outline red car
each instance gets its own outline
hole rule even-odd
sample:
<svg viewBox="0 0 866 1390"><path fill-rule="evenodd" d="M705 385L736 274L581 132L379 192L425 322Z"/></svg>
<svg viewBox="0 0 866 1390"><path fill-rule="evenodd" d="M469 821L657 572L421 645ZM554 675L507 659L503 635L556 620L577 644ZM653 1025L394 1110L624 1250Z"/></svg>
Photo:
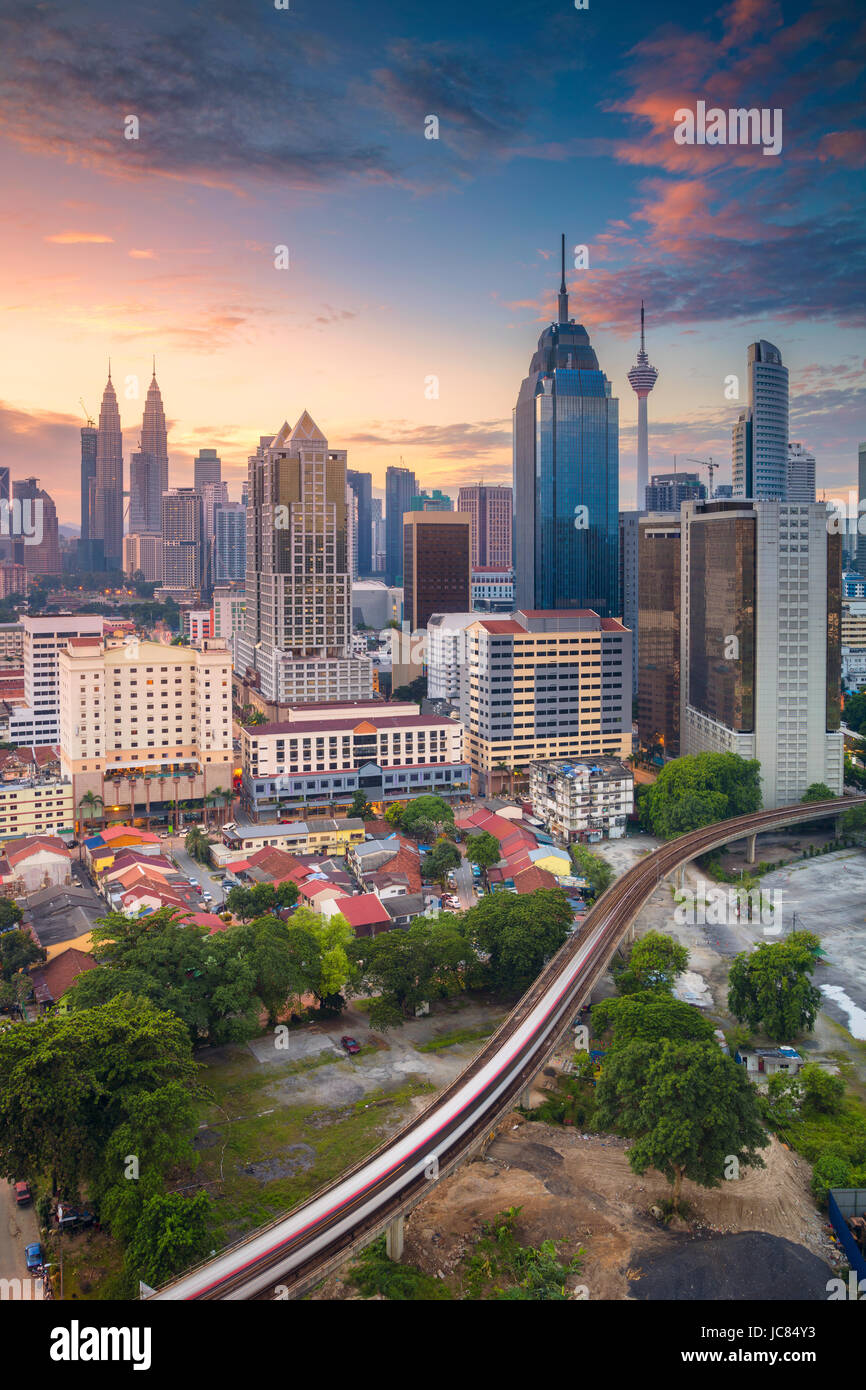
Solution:
<svg viewBox="0 0 866 1390"><path fill-rule="evenodd" d="M343 1035L340 1040L342 1046L348 1055L353 1055L359 1053L361 1049L359 1043L353 1038L347 1035Z"/></svg>
<svg viewBox="0 0 866 1390"><path fill-rule="evenodd" d="M30 1203L32 1199L32 1194L28 1183L24 1181L18 1181L14 1186L15 1199L17 1204L21 1205L25 1205Z"/></svg>

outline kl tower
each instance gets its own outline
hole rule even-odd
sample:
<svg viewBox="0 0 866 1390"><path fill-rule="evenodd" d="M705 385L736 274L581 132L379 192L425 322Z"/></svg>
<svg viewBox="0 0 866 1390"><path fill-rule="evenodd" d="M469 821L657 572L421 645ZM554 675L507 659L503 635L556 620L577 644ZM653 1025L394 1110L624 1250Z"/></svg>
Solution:
<svg viewBox="0 0 866 1390"><path fill-rule="evenodd" d="M644 305L642 300L641 307L641 342L636 365L632 367L628 373L629 382L638 397L637 489L637 511L645 511L645 493L648 482L648 442L647 397L655 385L658 375L658 370L650 364L645 347L644 316Z"/></svg>

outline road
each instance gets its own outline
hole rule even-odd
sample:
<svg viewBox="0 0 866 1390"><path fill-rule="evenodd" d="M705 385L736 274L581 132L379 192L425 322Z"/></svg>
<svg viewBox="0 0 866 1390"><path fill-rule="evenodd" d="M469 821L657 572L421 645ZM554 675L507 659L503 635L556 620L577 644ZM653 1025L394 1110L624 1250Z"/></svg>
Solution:
<svg viewBox="0 0 866 1390"><path fill-rule="evenodd" d="M39 1240L39 1228L33 1205L20 1207L16 1204L12 1184L0 1180L0 1280L24 1280L28 1278L25 1262L24 1247Z"/></svg>
<svg viewBox="0 0 866 1390"><path fill-rule="evenodd" d="M224 897L222 882L211 878L212 870L194 860L183 847L183 837L178 837L173 840L172 857L180 870L186 877L197 881L205 892L211 893L213 899L212 903L202 903L202 909L216 912L222 905Z"/></svg>
<svg viewBox="0 0 866 1390"><path fill-rule="evenodd" d="M478 900L474 890L474 879L470 862L464 856L460 865L455 871L455 889L462 909L472 908Z"/></svg>
<svg viewBox="0 0 866 1390"><path fill-rule="evenodd" d="M375 1152L291 1211L164 1286L150 1297L171 1300L236 1300L297 1298L412 1208L435 1182L470 1157L524 1092L567 1032L578 1010L607 968L613 954L627 937L638 913L662 881L699 856L714 851L730 841L814 819L837 815L864 802L864 797L848 797L828 802L775 808L708 826L681 836L648 855L611 885L585 916L582 930L563 945L493 1036L457 1078L436 1095L429 1105Z"/></svg>

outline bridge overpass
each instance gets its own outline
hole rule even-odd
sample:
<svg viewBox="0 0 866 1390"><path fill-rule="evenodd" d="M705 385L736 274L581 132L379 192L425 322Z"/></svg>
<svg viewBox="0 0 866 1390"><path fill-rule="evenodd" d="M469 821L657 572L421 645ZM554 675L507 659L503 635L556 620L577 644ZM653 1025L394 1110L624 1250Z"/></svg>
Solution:
<svg viewBox="0 0 866 1390"><path fill-rule="evenodd" d="M710 825L677 838L654 851L618 879L588 912L579 935L566 942L471 1063L416 1117L369 1156L286 1215L275 1220L155 1291L147 1300L223 1300L298 1298L387 1228L390 1252L398 1259L402 1245L402 1219L438 1179L461 1164L486 1142L498 1120L515 1104L556 1047L621 943L628 937L636 917L661 880L681 871L689 861L735 840L749 838L752 860L756 834L840 814L866 800L856 795L826 802L777 808Z"/></svg>

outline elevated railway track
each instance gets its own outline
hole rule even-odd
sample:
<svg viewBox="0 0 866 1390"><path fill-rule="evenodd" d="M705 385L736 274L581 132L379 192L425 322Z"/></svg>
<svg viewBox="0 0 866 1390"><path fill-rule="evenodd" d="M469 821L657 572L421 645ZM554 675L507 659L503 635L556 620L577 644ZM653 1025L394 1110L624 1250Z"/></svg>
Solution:
<svg viewBox="0 0 866 1390"><path fill-rule="evenodd" d="M649 854L618 879L588 912L581 930L562 947L471 1063L419 1114L369 1156L286 1215L275 1220L152 1293L147 1301L283 1299L299 1297L416 1204L434 1182L473 1155L549 1058L660 881L695 858L735 840L829 816L838 816L866 798L848 797L826 802L778 808L711 825L682 836Z"/></svg>

